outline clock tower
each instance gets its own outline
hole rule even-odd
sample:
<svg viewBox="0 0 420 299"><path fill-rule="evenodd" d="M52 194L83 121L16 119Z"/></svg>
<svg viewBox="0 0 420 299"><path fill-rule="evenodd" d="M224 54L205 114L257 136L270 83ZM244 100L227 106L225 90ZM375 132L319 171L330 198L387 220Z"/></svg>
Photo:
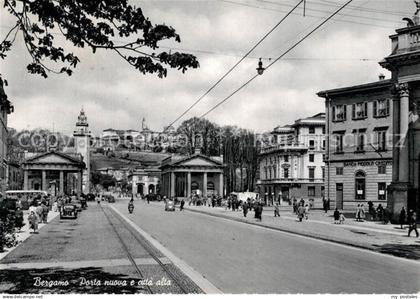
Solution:
<svg viewBox="0 0 420 299"><path fill-rule="evenodd" d="M85 113L82 107L76 123L76 128L73 135L74 136L74 140L76 153L81 155L86 166L83 172L82 183L83 187L82 189L85 194L90 192L90 140L91 132L89 131L89 127Z"/></svg>

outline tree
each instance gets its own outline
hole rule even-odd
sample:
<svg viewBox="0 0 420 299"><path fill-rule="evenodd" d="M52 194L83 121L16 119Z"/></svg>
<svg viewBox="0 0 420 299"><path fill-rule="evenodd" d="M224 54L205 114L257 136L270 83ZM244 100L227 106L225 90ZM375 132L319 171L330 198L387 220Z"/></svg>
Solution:
<svg viewBox="0 0 420 299"><path fill-rule="evenodd" d="M128 4L128 0L4 0L4 6L13 18L15 22L0 44L0 57L4 59L13 46L19 33L21 33L27 50L33 61L27 65L28 72L32 74L38 74L45 78L51 73L71 75L74 69L80 61L77 56L63 48L64 46L55 40L55 35L61 35L74 46L80 48L89 47L93 53L100 49L113 51L129 64L144 74L156 74L161 78L167 76L167 67L176 68L184 73L189 68L198 68L199 64L195 56L186 53L159 51L158 43L163 40L173 40L180 43L180 37L172 27L162 24L155 25L145 16L140 8Z"/></svg>

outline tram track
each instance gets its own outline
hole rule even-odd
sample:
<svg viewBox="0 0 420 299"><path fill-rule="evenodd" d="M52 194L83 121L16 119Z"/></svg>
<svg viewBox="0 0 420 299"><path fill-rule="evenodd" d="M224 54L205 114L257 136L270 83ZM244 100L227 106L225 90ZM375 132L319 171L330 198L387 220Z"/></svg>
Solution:
<svg viewBox="0 0 420 299"><path fill-rule="evenodd" d="M171 279L171 283L175 283L178 288L180 289L183 294L187 294L191 293L191 291L183 280L180 279L179 275L175 274L172 264L167 264L163 263L161 259L157 254L158 251L150 244L135 232L129 225L126 221L125 221L111 209L105 208L101 205L101 208L106 218L116 235L121 244L121 245L129 260L141 280L148 279L145 277L143 272L137 264L133 255L130 251L129 246L121 235L116 226L115 219L135 240L153 259L166 274ZM153 289L146 283L146 288L149 294L154 294Z"/></svg>

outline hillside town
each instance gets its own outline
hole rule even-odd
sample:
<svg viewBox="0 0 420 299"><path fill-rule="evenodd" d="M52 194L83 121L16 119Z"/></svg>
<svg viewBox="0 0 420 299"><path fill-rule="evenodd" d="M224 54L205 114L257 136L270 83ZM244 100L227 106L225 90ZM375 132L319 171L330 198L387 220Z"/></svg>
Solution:
<svg viewBox="0 0 420 299"><path fill-rule="evenodd" d="M10 120L20 112L15 106L14 95L4 79L0 79L1 140L0 203L0 293L11 294L29 293L44 294L156 293L189 294L212 293L288 294L297 293L417 294L420 290L419 273L420 248L417 227L420 203L420 7L417 1L414 16L406 16L402 27L390 29L389 36L378 36L389 45L388 55L377 62L384 72L372 75L377 80L333 87L327 78L310 97L324 108L316 110L307 109L296 119L277 118L268 131L252 128L255 119L250 118L250 127L244 128L232 122L219 122L207 117L186 117L175 123L155 128L148 123L149 114L140 112L134 126L126 127L115 121L97 130L95 111L87 106L69 106L66 113L71 115L74 124L65 131L44 129L18 129L10 126ZM254 76L263 76L271 65L260 58ZM106 281L116 281L122 285L109 285Z"/></svg>

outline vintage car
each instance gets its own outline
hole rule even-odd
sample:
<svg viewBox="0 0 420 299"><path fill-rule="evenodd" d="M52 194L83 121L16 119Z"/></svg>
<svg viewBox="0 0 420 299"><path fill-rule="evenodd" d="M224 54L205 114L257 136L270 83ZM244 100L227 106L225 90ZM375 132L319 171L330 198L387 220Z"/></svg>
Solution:
<svg viewBox="0 0 420 299"><path fill-rule="evenodd" d="M174 201L170 200L168 200L165 204L165 211L175 211L175 205Z"/></svg>
<svg viewBox="0 0 420 299"><path fill-rule="evenodd" d="M106 195L105 197L108 202L111 203L115 203L115 197L112 195Z"/></svg>
<svg viewBox="0 0 420 299"><path fill-rule="evenodd" d="M60 219L67 218L71 218L76 219L78 214L77 207L76 205L72 204L65 204L62 208L60 212Z"/></svg>

